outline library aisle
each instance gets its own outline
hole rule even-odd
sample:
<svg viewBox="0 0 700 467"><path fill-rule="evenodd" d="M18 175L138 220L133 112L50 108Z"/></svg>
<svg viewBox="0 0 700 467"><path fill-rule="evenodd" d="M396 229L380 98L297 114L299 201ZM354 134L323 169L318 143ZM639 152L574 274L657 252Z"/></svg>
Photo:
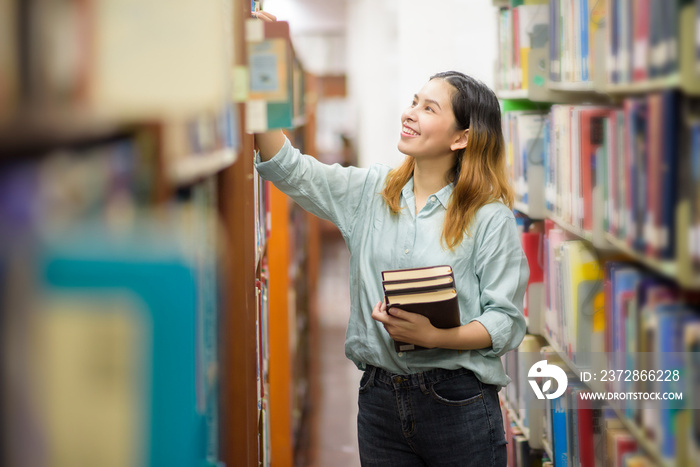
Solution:
<svg viewBox="0 0 700 467"><path fill-rule="evenodd" d="M357 389L361 373L344 354L344 341L350 307L348 267L349 263L349 252L340 234L335 231L325 230L321 245L322 258L320 268L317 299L318 317L313 325L310 358L310 403L304 429L307 447L299 451L296 463L297 467L356 467L359 463L356 423L357 407Z"/></svg>

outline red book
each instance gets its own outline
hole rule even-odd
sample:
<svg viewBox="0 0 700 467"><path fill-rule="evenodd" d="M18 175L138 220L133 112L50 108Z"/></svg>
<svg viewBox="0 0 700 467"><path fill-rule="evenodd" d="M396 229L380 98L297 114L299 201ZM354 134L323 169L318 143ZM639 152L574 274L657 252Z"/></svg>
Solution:
<svg viewBox="0 0 700 467"><path fill-rule="evenodd" d="M626 454L635 452L638 448L636 439L630 433L620 433L613 436L614 445L613 448L615 457L614 459L616 467L621 467L625 466L624 458Z"/></svg>
<svg viewBox="0 0 700 467"><path fill-rule="evenodd" d="M596 185L596 171L597 165L596 154L599 149L604 143L604 118L610 116L611 108L591 107L579 110L580 152L581 187L583 207L583 229L589 231L593 229L593 189ZM594 215L602 216L603 212Z"/></svg>
<svg viewBox="0 0 700 467"><path fill-rule="evenodd" d="M524 316L529 318L528 296L531 284L542 283L544 279L543 265L544 261L543 242L543 237L541 232L523 232L521 235L522 246L529 266L530 272L524 303L523 312Z"/></svg>
<svg viewBox="0 0 700 467"><path fill-rule="evenodd" d="M633 0L632 7L633 45L632 43L633 53L632 57L633 71L633 81L645 81L648 77L649 62L650 24L650 9L649 0Z"/></svg>
<svg viewBox="0 0 700 467"><path fill-rule="evenodd" d="M595 467L594 442L594 412L591 401L581 397L582 391L576 392L577 402L577 416L576 416L578 435L578 443L579 463L580 467Z"/></svg>

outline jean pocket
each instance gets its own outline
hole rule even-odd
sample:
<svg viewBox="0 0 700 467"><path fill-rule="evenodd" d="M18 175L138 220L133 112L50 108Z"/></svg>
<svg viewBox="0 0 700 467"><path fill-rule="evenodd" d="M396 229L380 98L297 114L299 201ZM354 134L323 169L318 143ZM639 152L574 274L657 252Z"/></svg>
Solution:
<svg viewBox="0 0 700 467"><path fill-rule="evenodd" d="M429 387L430 394L433 399L442 404L453 406L465 406L484 399L483 393L481 384L473 374L467 374L436 382Z"/></svg>
<svg viewBox="0 0 700 467"><path fill-rule="evenodd" d="M373 385L374 375L376 371L376 368L372 367L365 370L361 378L359 388L359 393L361 394L367 392L372 385Z"/></svg>

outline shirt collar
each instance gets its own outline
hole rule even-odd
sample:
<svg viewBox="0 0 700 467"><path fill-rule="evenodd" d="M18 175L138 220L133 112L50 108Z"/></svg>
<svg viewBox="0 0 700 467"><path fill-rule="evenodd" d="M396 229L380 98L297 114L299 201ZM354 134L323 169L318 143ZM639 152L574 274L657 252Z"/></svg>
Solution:
<svg viewBox="0 0 700 467"><path fill-rule="evenodd" d="M454 183L449 183L444 187L434 194L434 195L446 210L448 205L449 200L454 188ZM406 200L414 198L414 180L412 176L402 190L402 195Z"/></svg>

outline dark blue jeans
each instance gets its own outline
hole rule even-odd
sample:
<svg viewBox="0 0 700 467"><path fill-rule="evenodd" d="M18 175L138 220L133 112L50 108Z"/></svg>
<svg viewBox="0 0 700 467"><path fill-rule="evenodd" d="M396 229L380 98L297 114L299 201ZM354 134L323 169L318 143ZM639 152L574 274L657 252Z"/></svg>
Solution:
<svg viewBox="0 0 700 467"><path fill-rule="evenodd" d="M369 365L361 380L359 393L358 432L359 449L362 466L401 467L425 466L434 467L506 467L506 443L502 418L496 386L481 383L472 371L464 369L456 370L437 369L409 375L396 375Z"/></svg>

